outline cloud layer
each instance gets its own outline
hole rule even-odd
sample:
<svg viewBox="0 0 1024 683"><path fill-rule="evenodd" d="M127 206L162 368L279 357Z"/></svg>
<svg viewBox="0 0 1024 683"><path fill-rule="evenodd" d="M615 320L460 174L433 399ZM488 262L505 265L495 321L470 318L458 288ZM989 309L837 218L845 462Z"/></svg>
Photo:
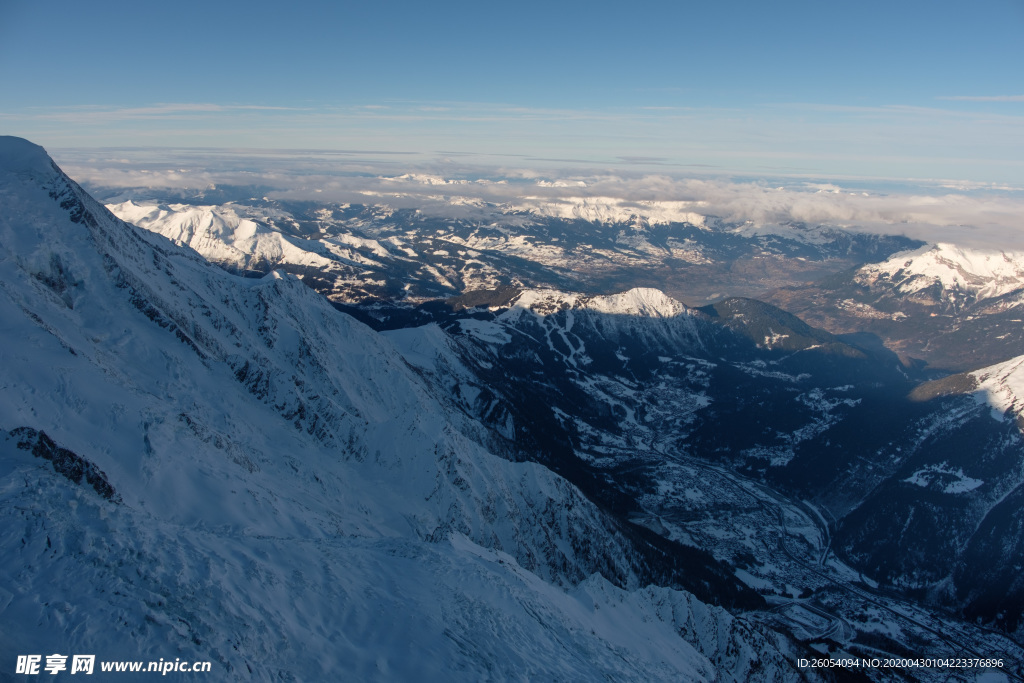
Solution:
<svg viewBox="0 0 1024 683"><path fill-rule="evenodd" d="M414 208L444 216L488 218L512 208L553 215L593 218L624 218L636 213L657 222L712 216L753 229L774 229L792 223L834 226L979 247L1024 249L1024 190L1003 186L936 181L913 184L850 179L774 178L757 179L714 176L702 170L702 176L631 171L629 163L615 170L589 168L570 161L491 156L404 153L351 150L329 152L220 150L61 150L54 157L77 180L92 188L124 189L137 197L172 192L188 192L223 186L255 187L266 198L386 205L396 208Z"/></svg>

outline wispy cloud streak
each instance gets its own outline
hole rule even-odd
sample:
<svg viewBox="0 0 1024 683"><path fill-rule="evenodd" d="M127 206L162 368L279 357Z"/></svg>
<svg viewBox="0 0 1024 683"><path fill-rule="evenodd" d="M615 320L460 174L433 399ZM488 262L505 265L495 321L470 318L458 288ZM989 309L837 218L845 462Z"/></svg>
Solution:
<svg viewBox="0 0 1024 683"><path fill-rule="evenodd" d="M302 108L253 105L230 105L210 103L163 103L142 107L112 107L97 105L65 106L35 112L34 116L40 120L102 123L132 120L160 119L246 112L301 112Z"/></svg>
<svg viewBox="0 0 1024 683"><path fill-rule="evenodd" d="M941 100L963 101L980 102L1024 102L1024 95L996 95L992 96L948 96L937 98Z"/></svg>
<svg viewBox="0 0 1024 683"><path fill-rule="evenodd" d="M0 123L7 132L27 137L48 147L97 146L156 146L349 149L373 149L392 152L450 150L449 154L518 155L543 163L656 169L716 169L721 172L755 173L788 166L800 173L835 176L914 177L954 177L979 181L1024 184L1024 116L979 105L970 111L955 107L853 106L806 103L763 104L744 107L651 107L644 104L586 108L526 107L506 103L397 100L341 105L312 104L284 107L231 103L160 103L135 107L83 106L0 110Z"/></svg>

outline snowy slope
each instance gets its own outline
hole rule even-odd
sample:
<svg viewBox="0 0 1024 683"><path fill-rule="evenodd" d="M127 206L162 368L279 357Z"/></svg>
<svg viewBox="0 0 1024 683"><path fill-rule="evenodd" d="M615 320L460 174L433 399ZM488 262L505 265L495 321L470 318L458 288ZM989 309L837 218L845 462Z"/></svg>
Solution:
<svg viewBox="0 0 1024 683"><path fill-rule="evenodd" d="M0 347L0 452L3 565L0 569L0 655L6 667L17 654L37 652L94 653L100 658L211 659L219 680L313 680L342 675L362 680L468 680L518 678L649 680L780 679L796 676L783 654L787 643L678 591L638 585L628 545L609 520L571 485L539 465L507 462L485 451L486 433L434 396L386 339L342 314L294 278L273 274L258 281L233 278L190 251L118 221L59 172L40 148L15 138L0 138L0 314L5 342ZM100 472L116 494L111 501L59 474L32 450L41 439L36 429Z"/></svg>
<svg viewBox="0 0 1024 683"><path fill-rule="evenodd" d="M635 288L621 293L607 296L595 297L587 302L586 308L595 311L606 314L639 316L659 318L672 318L683 314L688 310L682 303L668 296L659 290L651 288Z"/></svg>
<svg viewBox="0 0 1024 683"><path fill-rule="evenodd" d="M993 412L1001 417L1007 413L1020 419L1024 414L1024 356L1019 356L1006 362L971 373L977 382L976 395L988 402L993 408Z"/></svg>
<svg viewBox="0 0 1024 683"><path fill-rule="evenodd" d="M777 290L768 300L802 318L808 323L836 334L874 335L904 359L921 359L937 370L963 372L998 363L1020 354L1024 344L1024 328L1021 324L1021 307L1024 303L1024 252L971 248L944 243L897 253L884 261L863 266L852 272L840 272L820 285Z"/></svg>
<svg viewBox="0 0 1024 683"><path fill-rule="evenodd" d="M524 199L513 203L495 204L448 195L426 196L413 192L402 203L421 201L417 208L394 209L386 205L400 195L365 194L366 205L252 197L253 188L220 194L227 203L209 206L207 194L153 190L109 193L109 209L122 219L192 247L213 262L235 271L246 270L264 273L277 266L297 275L333 300L347 303L445 298L476 290L508 286L602 292L637 286L655 286L687 300L718 299L729 293L761 291L767 286L804 283L818 276L875 261L919 243L907 239L854 233L818 226L781 226L751 230L693 213L699 202L634 202L611 198ZM440 178L405 176L386 180L396 186L457 187Z"/></svg>
<svg viewBox="0 0 1024 683"><path fill-rule="evenodd" d="M1024 288L1024 252L984 251L943 243L913 251L896 254L881 263L864 266L857 280L872 282L878 279L889 281L903 294L911 294L937 285L949 296L967 297L977 300L998 297Z"/></svg>
<svg viewBox="0 0 1024 683"><path fill-rule="evenodd" d="M580 219L597 223L625 223L639 219L653 225L667 225L671 223L687 223L704 228L707 220L706 216L698 212L704 206L704 202L686 201L645 201L635 202L612 197L568 197L558 200L543 199L536 197L524 197L511 204L509 208L521 211L527 211L543 216L571 219Z"/></svg>
<svg viewBox="0 0 1024 683"><path fill-rule="evenodd" d="M193 206L181 204L167 205L127 201L107 207L117 216L129 223L163 235L178 243L190 246L209 260L241 270L271 267L284 263L326 270L336 269L339 260L361 265L378 265L378 263L351 249L349 245L335 241L329 244L288 236L266 224L246 216L242 208L229 204L221 206ZM388 253L379 245L373 245L376 256L388 257Z"/></svg>
<svg viewBox="0 0 1024 683"><path fill-rule="evenodd" d="M683 315L689 310L685 305L660 291L652 288L634 288L617 294L602 296L593 296L547 289L530 289L522 291L513 302L508 313L503 314L502 318L516 318L526 311L543 316L570 309L588 310L598 313L612 315L635 316L646 318L671 318Z"/></svg>

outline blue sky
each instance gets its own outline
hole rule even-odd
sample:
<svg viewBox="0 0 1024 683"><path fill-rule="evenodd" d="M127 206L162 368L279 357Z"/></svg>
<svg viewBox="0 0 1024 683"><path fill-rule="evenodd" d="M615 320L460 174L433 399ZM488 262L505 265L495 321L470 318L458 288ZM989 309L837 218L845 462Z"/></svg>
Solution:
<svg viewBox="0 0 1024 683"><path fill-rule="evenodd" d="M594 165L644 165L691 171L785 174L837 177L946 178L1024 187L1024 0L989 0L971 4L947 2L568 2L548 3L413 2L167 3L0 0L0 131L27 137L50 148L112 146L305 148L491 154L574 160Z"/></svg>

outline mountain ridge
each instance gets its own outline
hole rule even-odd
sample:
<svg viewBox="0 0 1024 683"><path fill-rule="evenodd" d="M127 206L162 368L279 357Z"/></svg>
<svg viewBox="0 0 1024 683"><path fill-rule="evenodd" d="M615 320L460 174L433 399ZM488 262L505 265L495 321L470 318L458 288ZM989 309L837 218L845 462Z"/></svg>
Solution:
<svg viewBox="0 0 1024 683"><path fill-rule="evenodd" d="M490 671L576 678L600 675L644 680L713 679L723 670L738 678L797 678L789 639L669 588L639 588L638 557L617 527L572 485L539 465L497 458L480 445L491 438L436 397L384 338L336 310L296 278L275 273L258 280L237 278L207 264L198 254L115 219L54 167L40 148L0 138L0 192L5 210L0 217L0 309L9 341L3 345L0 458L3 497L5 570L4 662L41 647L121 659L131 650L214 661L227 680L310 678L340 670L370 681L409 677L476 680ZM123 500L119 506L43 467L15 441L22 426L44 431L56 446L97 465Z"/></svg>

